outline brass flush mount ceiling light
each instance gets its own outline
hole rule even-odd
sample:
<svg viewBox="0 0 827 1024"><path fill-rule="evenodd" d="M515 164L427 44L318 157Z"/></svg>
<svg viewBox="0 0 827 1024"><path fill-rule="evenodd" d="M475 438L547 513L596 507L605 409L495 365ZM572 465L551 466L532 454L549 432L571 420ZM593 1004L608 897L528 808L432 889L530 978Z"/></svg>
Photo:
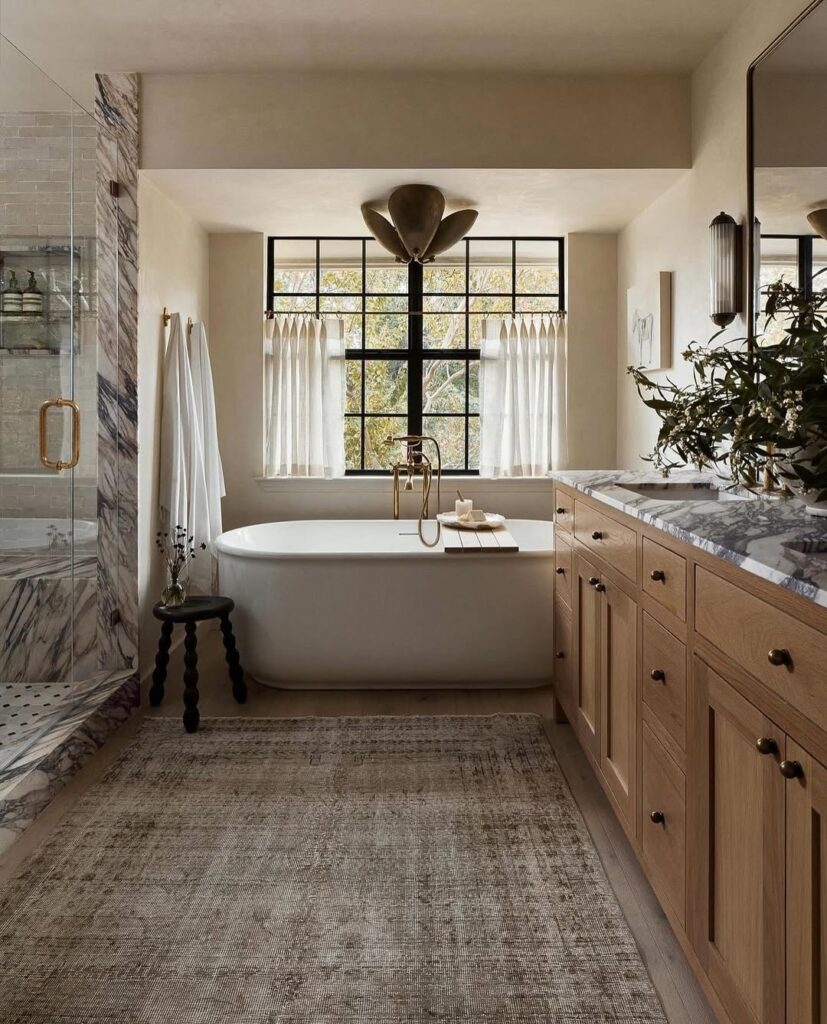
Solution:
<svg viewBox="0 0 827 1024"><path fill-rule="evenodd" d="M478 217L478 211L469 209L454 212L443 219L445 200L443 193L431 185L411 184L397 187L389 197L388 206L391 222L367 203L361 205L361 211L366 224L374 238L400 262L408 264L412 261L424 264L433 261L438 254L450 248L468 233Z"/></svg>
<svg viewBox="0 0 827 1024"><path fill-rule="evenodd" d="M820 207L813 210L807 214L807 219L810 225L820 237L827 240L827 208Z"/></svg>

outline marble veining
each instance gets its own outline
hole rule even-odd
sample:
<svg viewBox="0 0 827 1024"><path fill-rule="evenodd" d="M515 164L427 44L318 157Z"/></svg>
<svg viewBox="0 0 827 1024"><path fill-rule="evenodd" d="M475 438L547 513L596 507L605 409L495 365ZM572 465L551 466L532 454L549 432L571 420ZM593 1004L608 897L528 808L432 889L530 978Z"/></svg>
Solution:
<svg viewBox="0 0 827 1024"><path fill-rule="evenodd" d="M555 471L549 475L561 483L594 497L609 506L660 529L682 541L735 564L745 570L827 608L827 520L806 514L804 503L795 498L773 499L753 495L746 500L715 501L703 496L703 487L728 485L715 477L690 471L673 473L666 481L660 474L629 471ZM699 486L699 500L678 501L634 494L624 488L629 485L670 483Z"/></svg>
<svg viewBox="0 0 827 1024"><path fill-rule="evenodd" d="M100 74L96 76L96 118L99 126L98 143L97 225L99 278L98 481L98 596L97 627L99 668L135 665L137 642L137 265L138 77L133 74ZM119 196L111 196L110 181L118 182ZM119 621L113 627L115 612Z"/></svg>

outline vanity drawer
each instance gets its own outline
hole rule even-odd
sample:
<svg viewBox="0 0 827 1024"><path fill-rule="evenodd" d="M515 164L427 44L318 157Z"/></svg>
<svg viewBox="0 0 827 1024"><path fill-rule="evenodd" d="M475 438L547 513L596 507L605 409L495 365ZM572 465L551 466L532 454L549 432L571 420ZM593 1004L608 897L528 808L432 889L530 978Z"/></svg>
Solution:
<svg viewBox="0 0 827 1024"><path fill-rule="evenodd" d="M571 534L574 517L574 504L572 499L566 494L559 490L555 490L554 498L555 506L555 512L554 521L555 525L558 530L565 530Z"/></svg>
<svg viewBox="0 0 827 1024"><path fill-rule="evenodd" d="M645 536L642 545L642 570L643 574L642 587L643 591L682 621L686 621L686 604L687 566L685 558Z"/></svg>
<svg viewBox="0 0 827 1024"><path fill-rule="evenodd" d="M686 646L644 611L642 618L643 630L642 664L643 668L642 699L680 747L686 749Z"/></svg>
<svg viewBox="0 0 827 1024"><path fill-rule="evenodd" d="M555 602L554 640L555 660L553 672L553 685L555 695L570 721L574 721L575 711L573 641L573 631L571 613L561 603Z"/></svg>
<svg viewBox="0 0 827 1024"><path fill-rule="evenodd" d="M571 608L572 598L571 599L572 549L570 544L559 535L555 535L555 594L557 598Z"/></svg>
<svg viewBox="0 0 827 1024"><path fill-rule="evenodd" d="M827 636L700 566L696 566L695 629L730 659L746 670L823 729L827 727L827 688L825 684L825 667L827 663Z"/></svg>
<svg viewBox="0 0 827 1024"><path fill-rule="evenodd" d="M685 923L686 907L686 783L684 774L672 759L647 725L642 723L642 848L651 879L658 894L670 903L681 923Z"/></svg>
<svg viewBox="0 0 827 1024"><path fill-rule="evenodd" d="M577 540L596 554L605 562L617 569L631 580L637 581L636 532L619 523L579 500L575 500L574 533Z"/></svg>

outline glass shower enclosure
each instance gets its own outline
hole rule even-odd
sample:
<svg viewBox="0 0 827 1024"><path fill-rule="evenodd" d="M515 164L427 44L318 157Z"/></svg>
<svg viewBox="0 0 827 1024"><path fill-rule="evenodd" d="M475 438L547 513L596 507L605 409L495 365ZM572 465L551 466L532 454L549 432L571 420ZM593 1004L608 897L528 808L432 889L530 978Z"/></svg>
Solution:
<svg viewBox="0 0 827 1024"><path fill-rule="evenodd" d="M97 579L98 425L98 278L96 228L99 216L98 147L104 143L94 118L6 39L0 36L0 430L0 794L50 732L65 725L92 696L104 677L98 651Z"/></svg>

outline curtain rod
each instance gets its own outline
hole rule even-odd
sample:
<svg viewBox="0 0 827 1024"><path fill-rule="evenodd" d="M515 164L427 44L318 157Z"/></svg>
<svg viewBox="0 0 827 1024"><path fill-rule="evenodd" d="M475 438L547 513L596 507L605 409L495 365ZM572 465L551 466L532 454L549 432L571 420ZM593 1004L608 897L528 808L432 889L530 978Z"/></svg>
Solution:
<svg viewBox="0 0 827 1024"><path fill-rule="evenodd" d="M276 315L283 316L310 316L318 319L325 316L365 315L406 316L442 315L471 316L479 316L495 318L501 317L536 316L544 316L564 318L567 314L566 310L512 312L464 311L383 311L379 310L333 311L323 311L317 312L312 310L300 311L282 311L264 310L265 319L273 319Z"/></svg>

